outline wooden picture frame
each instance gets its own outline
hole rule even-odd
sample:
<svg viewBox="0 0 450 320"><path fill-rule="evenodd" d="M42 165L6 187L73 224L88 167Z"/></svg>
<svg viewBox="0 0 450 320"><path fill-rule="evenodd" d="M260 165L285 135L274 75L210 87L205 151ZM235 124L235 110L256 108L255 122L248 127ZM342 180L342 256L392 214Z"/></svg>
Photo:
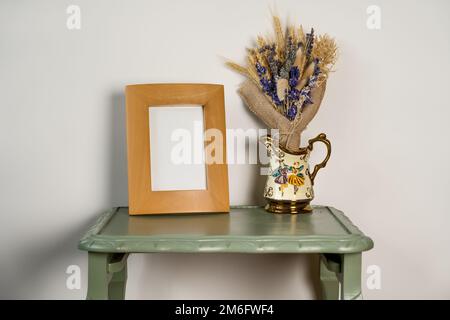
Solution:
<svg viewBox="0 0 450 320"><path fill-rule="evenodd" d="M226 137L224 103L224 89L222 85L212 84L142 84L126 86L126 113L127 135L128 170L129 213L133 215L146 214L229 212L228 173L226 159ZM205 163L206 169L206 190L185 190L153 191L151 187L151 158L149 108L191 104L203 106L204 131L215 128L220 131L223 137L223 158L221 163Z"/></svg>

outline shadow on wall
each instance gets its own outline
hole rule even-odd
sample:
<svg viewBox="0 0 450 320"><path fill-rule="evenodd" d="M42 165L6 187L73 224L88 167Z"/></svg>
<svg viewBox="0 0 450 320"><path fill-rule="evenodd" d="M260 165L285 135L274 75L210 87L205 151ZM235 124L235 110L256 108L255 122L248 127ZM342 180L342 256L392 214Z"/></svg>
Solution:
<svg viewBox="0 0 450 320"><path fill-rule="evenodd" d="M125 96L124 92L116 92L111 95L111 122L109 127L110 133L110 160L109 158L110 178L109 184L110 192L109 194L111 207L128 205L128 191L127 168L126 134L126 123L125 100Z"/></svg>
<svg viewBox="0 0 450 320"><path fill-rule="evenodd" d="M239 254L235 253L223 254L165 254L144 255L134 255L130 260L128 285L133 290L128 290L127 297L131 299L248 299L313 299L318 297L318 291L312 287L310 281L311 277L318 277L317 269L309 263L319 261L315 255L269 254ZM182 268L179 259L183 259Z"/></svg>
<svg viewBox="0 0 450 320"><path fill-rule="evenodd" d="M80 297L80 290L71 290L66 289L66 280L68 275L64 272L70 263L77 264L80 260L86 262L85 266L80 265L82 272L87 270L87 254L77 249L77 244L81 237L96 220L101 213L108 208L104 208L97 212L91 212L90 218L70 227L70 233L49 233L49 237L29 244L15 259L13 272L8 272L9 277L0 277L0 298L7 299L29 299L84 298L84 292ZM126 134L125 129L125 99L123 93L115 93L110 98L108 114L111 123L108 127L110 131L110 143L106 147L110 149L110 162L104 164L109 166L109 188L108 197L105 201L108 206L127 206L127 194ZM54 295L54 292L67 292L67 294ZM87 278L87 274L83 274L81 278Z"/></svg>
<svg viewBox="0 0 450 320"><path fill-rule="evenodd" d="M96 220L101 212L97 212L90 218L71 228L70 234L64 233L63 235L50 232L48 238L33 242L28 244L14 263L14 272L9 272L9 277L0 279L0 299L75 299L84 298L83 290L69 290L66 286L67 274L64 272L70 263L76 263L81 260L83 256L87 257L84 252L77 249L77 244L81 236ZM81 270L87 270L87 258L86 265L80 265ZM87 274L81 276L87 278ZM59 293L56 297L55 292Z"/></svg>
<svg viewBox="0 0 450 320"><path fill-rule="evenodd" d="M314 288L314 296L318 297L319 292L318 271L319 267L317 255L307 255L299 260L294 257L290 258L282 255L268 255L264 257L252 255L227 255L218 259L217 255L174 255L169 259L157 254L153 254L137 261L142 266L130 266L130 270L143 270L142 274L129 273L128 290L133 298L145 298L149 295L144 293L150 288L154 292L165 293L168 285L170 287L176 284L182 287L184 283L188 288L178 288L182 291L189 291L190 284L194 283L191 288L196 288L194 279L199 279L203 275L210 273L206 278L217 279L216 272L220 265L230 267L236 275L230 275L226 282L232 279L237 279L226 286L239 288L241 281L245 279L255 284L247 283L250 288L255 287L254 293L258 296L257 291L266 290L279 280L286 281L288 275L279 275L279 269L290 270L297 267L299 261L301 267L294 272L303 272L303 277L312 281L304 286ZM109 164L110 176L109 185L110 191L109 195L111 206L128 206L127 160L126 141L126 123L125 96L124 92L116 92L111 95L110 136L110 143L109 147L110 153ZM254 180L249 184L256 187L249 191L251 204L264 205L263 192L266 176L260 175L260 165L249 165L245 167L252 171L251 176ZM164 282L159 275L155 275L159 268L164 276L165 270L173 270L181 278L172 282L170 275ZM208 297L207 291L215 292L221 284L208 281L203 288L206 293L204 297ZM190 263L184 267L182 271L177 268L182 260L184 265L188 256ZM270 292L270 298L277 298L276 292ZM252 290L243 295L252 298ZM295 276L295 273L289 272L289 276ZM158 299L157 294L150 297ZM249 111L244 105L243 109ZM280 296L285 297L281 291ZM140 281L134 281L139 277ZM171 298L170 294L165 298ZM248 140L245 146L248 147Z"/></svg>

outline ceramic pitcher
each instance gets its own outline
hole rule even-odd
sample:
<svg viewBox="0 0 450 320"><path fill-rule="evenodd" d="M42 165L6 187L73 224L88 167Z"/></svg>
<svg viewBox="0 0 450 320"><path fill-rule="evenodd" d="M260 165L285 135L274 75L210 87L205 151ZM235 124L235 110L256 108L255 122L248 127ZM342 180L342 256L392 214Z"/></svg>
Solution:
<svg viewBox="0 0 450 320"><path fill-rule="evenodd" d="M266 206L266 211L277 213L306 213L312 211L310 203L314 196L313 186L315 177L317 173L321 168L325 167L331 153L331 145L325 134L321 133L316 137L308 141L308 146L294 153L290 153L278 146L277 141L269 136L262 137L262 140L266 146L270 161L270 165L264 192L264 196L268 202ZM325 159L319 164L315 165L313 172L310 172L309 165L309 158L315 142L321 142L326 145L327 151Z"/></svg>

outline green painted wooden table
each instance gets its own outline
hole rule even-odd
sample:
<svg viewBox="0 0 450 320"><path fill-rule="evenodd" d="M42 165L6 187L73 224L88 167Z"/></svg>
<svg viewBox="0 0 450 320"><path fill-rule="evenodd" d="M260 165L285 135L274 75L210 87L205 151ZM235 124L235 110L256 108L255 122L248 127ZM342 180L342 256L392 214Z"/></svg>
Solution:
<svg viewBox="0 0 450 320"><path fill-rule="evenodd" d="M79 242L79 249L87 251L89 255L88 286L87 299L124 299L127 275L127 256L132 253L247 253L252 254L285 253L299 254L306 253L320 253L320 277L323 299L354 299L361 298L361 253L374 247L372 240L363 234L342 212L331 207L315 206L311 214L293 215L268 213L262 207L246 206L232 207L231 213L134 216L128 215L128 207L114 208L102 215Z"/></svg>

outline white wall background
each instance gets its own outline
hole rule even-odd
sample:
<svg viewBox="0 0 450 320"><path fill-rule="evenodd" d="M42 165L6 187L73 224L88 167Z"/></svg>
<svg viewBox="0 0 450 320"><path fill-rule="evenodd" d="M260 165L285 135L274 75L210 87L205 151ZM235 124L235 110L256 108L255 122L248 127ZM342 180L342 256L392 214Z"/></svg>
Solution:
<svg viewBox="0 0 450 320"><path fill-rule="evenodd" d="M305 135L311 137L324 130L328 135L334 147L329 166L318 175L315 203L332 205L343 210L375 243L375 249L363 255L364 270L369 265L378 265L382 272L382 290L364 290L365 298L450 298L449 213L450 167L448 76L450 72L449 19L450 1L295 1L142 1L10 1L0 1L0 283L0 298L84 298L86 289L87 255L76 248L79 237L101 212L110 207L127 204L127 183L124 120L124 85L133 83L184 82L224 83L226 92L227 128L254 128L263 126L248 111L237 96L236 89L242 78L223 66L221 56L243 60L244 49L255 35L271 28L269 7L276 6L279 13L321 33L327 32L335 37L341 49L337 70L331 77L321 110ZM314 260L307 256L267 255L161 255L134 255L129 262L128 298L314 298ZM231 203L236 204L261 203L262 180L255 165L236 165L229 168ZM65 285L67 265L81 265L83 281L81 290L68 290ZM71 4L80 5L82 17L81 31L69 31L66 27L66 7ZM382 30L368 30L366 8L372 4L381 6Z"/></svg>

